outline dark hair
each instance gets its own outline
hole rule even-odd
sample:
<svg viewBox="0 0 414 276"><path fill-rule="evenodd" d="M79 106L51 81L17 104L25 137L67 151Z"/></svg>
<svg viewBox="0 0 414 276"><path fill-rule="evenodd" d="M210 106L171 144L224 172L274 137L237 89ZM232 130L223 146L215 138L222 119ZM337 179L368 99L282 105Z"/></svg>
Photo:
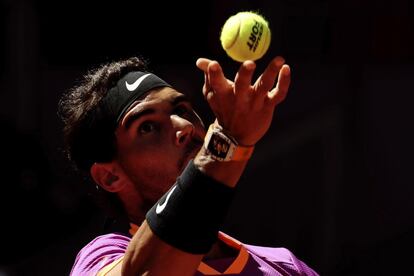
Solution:
<svg viewBox="0 0 414 276"><path fill-rule="evenodd" d="M147 63L145 60L135 57L105 64L98 68L90 71L83 78L79 86L73 88L63 95L59 103L59 108L58 113L64 124L64 130L63 130L66 153L70 160L74 162L77 168L84 172L88 172L91 166L95 162L110 162L115 156L116 151L115 136L113 129L104 124L100 124L90 116L96 108L98 108L102 100L106 95L110 88L116 85L117 81L126 74L132 71L146 71Z"/></svg>

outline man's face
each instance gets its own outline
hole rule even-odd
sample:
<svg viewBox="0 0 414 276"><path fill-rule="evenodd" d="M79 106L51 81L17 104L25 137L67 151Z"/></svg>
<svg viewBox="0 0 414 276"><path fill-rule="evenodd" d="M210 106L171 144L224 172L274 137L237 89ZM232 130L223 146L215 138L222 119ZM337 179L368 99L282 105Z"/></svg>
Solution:
<svg viewBox="0 0 414 276"><path fill-rule="evenodd" d="M126 175L143 197L150 204L155 202L172 186L190 159L194 158L196 154L202 145L205 134L204 125L185 96L171 88L166 87L150 91L143 99L133 103L122 119L115 133L117 140L117 154L116 158Z"/></svg>

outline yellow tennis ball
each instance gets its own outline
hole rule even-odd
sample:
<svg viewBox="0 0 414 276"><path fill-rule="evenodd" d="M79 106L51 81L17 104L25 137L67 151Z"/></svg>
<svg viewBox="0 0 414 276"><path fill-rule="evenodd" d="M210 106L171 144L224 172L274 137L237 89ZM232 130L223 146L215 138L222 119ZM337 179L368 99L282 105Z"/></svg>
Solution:
<svg viewBox="0 0 414 276"><path fill-rule="evenodd" d="M256 60L261 58L265 54L269 47L271 39L271 33L267 21L259 14L252 12L240 12L228 18L222 28L220 39L223 48L230 57L235 60L241 62L248 60Z"/></svg>

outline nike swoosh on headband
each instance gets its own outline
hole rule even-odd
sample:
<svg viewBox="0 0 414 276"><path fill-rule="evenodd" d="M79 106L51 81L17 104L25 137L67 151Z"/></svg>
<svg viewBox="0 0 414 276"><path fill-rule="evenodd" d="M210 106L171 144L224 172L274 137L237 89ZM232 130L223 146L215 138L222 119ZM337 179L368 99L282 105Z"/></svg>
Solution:
<svg viewBox="0 0 414 276"><path fill-rule="evenodd" d="M157 204L156 209L156 214L160 214L165 208L168 202L170 197L174 191L177 187L178 186L174 186L174 187L168 194L166 198L164 203L160 205L159 203Z"/></svg>
<svg viewBox="0 0 414 276"><path fill-rule="evenodd" d="M142 82L142 81L150 75L150 73L146 74L138 78L134 83L130 84L126 81L125 82L127 90L132 92L133 91L137 89L138 87Z"/></svg>

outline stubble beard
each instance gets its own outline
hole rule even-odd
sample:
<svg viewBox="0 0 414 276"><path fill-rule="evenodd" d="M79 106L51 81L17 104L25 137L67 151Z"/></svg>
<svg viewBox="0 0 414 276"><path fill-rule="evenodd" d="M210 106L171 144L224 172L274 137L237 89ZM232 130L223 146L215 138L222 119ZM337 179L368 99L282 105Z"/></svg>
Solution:
<svg viewBox="0 0 414 276"><path fill-rule="evenodd" d="M163 175L159 170L155 171L151 171L141 172L146 175L144 179L150 179L154 180L150 183L142 179L139 179L139 177L133 177L131 180L133 181L136 188L141 193L143 201L143 208L146 213L166 192L167 192L176 181L190 161L194 158L200 149L203 143L198 140L194 139L188 143L182 155L178 160L176 164L176 175L172 175L175 173L168 173ZM153 165L162 167L162 164Z"/></svg>

